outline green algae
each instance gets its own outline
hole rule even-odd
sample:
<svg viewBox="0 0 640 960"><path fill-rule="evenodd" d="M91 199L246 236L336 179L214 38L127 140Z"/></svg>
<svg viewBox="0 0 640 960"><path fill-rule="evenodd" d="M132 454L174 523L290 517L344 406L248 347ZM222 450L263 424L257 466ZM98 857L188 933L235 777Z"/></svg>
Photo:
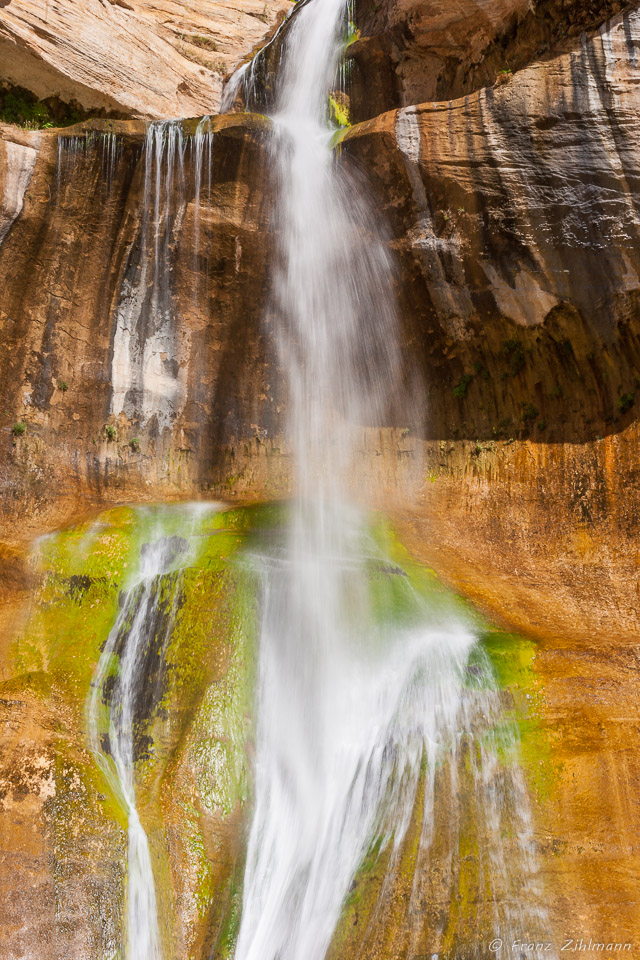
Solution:
<svg viewBox="0 0 640 960"><path fill-rule="evenodd" d="M548 732L537 716L543 691L535 670L535 660L538 644L535 640L494 626L464 598L454 593L441 582L433 570L415 561L397 537L389 520L382 515L375 515L370 530L372 539L380 555L388 557L397 567L397 576L378 582L373 598L380 619L387 618L393 623L409 625L414 617L424 616L424 605L420 604L419 597L427 603L431 622L454 616L477 634L478 642L470 651L465 680L469 687L495 687L502 692L503 716L501 723L493 732L503 762L521 763L538 800L549 796L560 770L552 761Z"/></svg>
<svg viewBox="0 0 640 960"><path fill-rule="evenodd" d="M231 860L221 872L213 863L206 822L246 821L252 794L246 747L253 733L252 703L256 672L259 576L251 556L270 549L286 522L287 504L273 503L202 513L190 524L188 556L177 561L174 569L157 580L156 602L171 621L158 670L157 694L140 722L150 746L136 764L141 818L153 828L158 875L168 916L176 913L171 892L170 848L163 838L163 815L173 801L181 816L174 817L193 878L192 895L199 922L215 926L217 957L232 957L239 927L243 871L241 861ZM31 615L15 646L15 677L7 684L24 684L47 700L54 691L74 708L79 723L98 658L119 613L122 591L131 590L139 575L141 547L159 535L183 537L188 519L180 506L111 509L93 521L40 540L32 563L39 579ZM504 718L487 735L486 748L496 751L502 764L522 763L538 797L547 796L555 777L545 730L535 717L540 693L535 671L535 642L494 628L467 603L444 587L433 571L415 561L399 541L388 518L374 514L361 546L366 557L369 622L359 627L367 642L381 643L391 630L409 629L422 621L427 606L433 622L458 617L480 636L470 657L466 680L470 687L498 686L505 706ZM345 941L348 929L374 916L391 857L392 844L375 837L347 895L334 946ZM481 894L476 836L463 830L458 839L458 869L444 939L453 943L461 929L473 921ZM121 837L127 819L121 804L96 765L87 761L81 773L98 821L103 817ZM419 829L408 832L398 871L408 884L419 854ZM68 822L82 819L82 800L69 794ZM178 776L188 776L196 803L186 790L171 799ZM109 704L100 700L98 725L107 730ZM114 653L105 676L116 676L119 657ZM65 815L58 805L50 813L55 822Z"/></svg>
<svg viewBox="0 0 640 960"><path fill-rule="evenodd" d="M487 728L477 742L467 742L462 756L460 815L449 904L432 923L440 929L438 950L448 956L467 943L472 943L482 917L495 897L488 874L482 873L480 842L476 826L478 811L474 812L474 770L480 762L480 750L494 756L501 770L521 766L536 801L549 796L560 770L553 765L548 732L538 717L541 692L535 669L536 641L495 627L463 598L454 594L439 581L434 571L414 560L396 536L391 523L382 515L374 515L367 534L368 576L373 618L378 625L408 629L424 621L425 611L433 625L454 617L479 637L469 656L464 678L465 686L472 690L497 690L502 707L499 717L489 719ZM345 902L330 956L340 956L354 949L368 957L366 942L379 921L384 897L405 902L408 893L384 894L389 888L389 846L376 837L358 870ZM415 825L422 815L421 787L419 787L411 824L406 836L393 890L410 890L419 856L419 832ZM385 941L393 955L409 934L402 916L385 917ZM448 822L438 820L441 835L447 835ZM442 759L435 765L443 774L447 761ZM514 840L503 832L503 842ZM427 947L430 954L435 948L433 943Z"/></svg>

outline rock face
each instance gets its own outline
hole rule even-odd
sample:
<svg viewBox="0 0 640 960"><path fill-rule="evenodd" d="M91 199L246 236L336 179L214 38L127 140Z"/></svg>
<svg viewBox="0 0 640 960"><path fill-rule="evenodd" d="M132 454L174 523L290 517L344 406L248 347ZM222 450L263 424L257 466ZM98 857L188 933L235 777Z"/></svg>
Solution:
<svg viewBox="0 0 640 960"><path fill-rule="evenodd" d="M258 42L290 7L289 0L235 0L231 3L202 0L186 5L170 0L91 0L79 4L70 0L46 3L29 0L11 0L0 4L0 79L30 90L41 99L52 97L79 105L86 112L100 111L109 115L160 118L195 116L218 111L223 77Z"/></svg>
<svg viewBox="0 0 640 960"><path fill-rule="evenodd" d="M401 264L403 315L409 325L406 338L421 355L429 391L428 433L435 438L508 438L526 431L546 441L590 439L627 424L633 416L640 359L638 329L640 278L640 226L637 201L639 176L636 114L639 108L636 49L640 41L640 13L620 15L574 52L523 69L505 82L459 100L404 108L352 128L343 141L343 150L375 174L373 186L389 218Z"/></svg>
<svg viewBox="0 0 640 960"><path fill-rule="evenodd" d="M425 418L420 431L408 432L400 411L382 428L364 425L360 485L373 462L384 479L380 505L392 511L409 547L480 605L536 637L537 692L530 709L554 786L536 793L536 837L558 934L638 941L638 768L636 738L638 599L640 328L639 13L616 2L453 4L385 0L357 7L362 37L352 45L351 128L341 140L339 160L365 175L389 230L406 357L417 365ZM269 499L289 494L292 470L280 420L286 404L272 343L277 320L268 313L270 229L269 120L244 114L171 125L102 120L58 133L0 127L0 486L3 547L0 568L11 601L0 624L0 666L9 662L8 644L24 616L30 580L20 564L20 542L106 503L173 498ZM96 83L90 59L68 54L69 86L56 85L64 71L42 24L10 47L12 57L36 43L42 95L54 92L93 108L151 116L210 111L216 89L174 50L183 9L130 2L134 9L96 4L94 24L137 25L132 35L155 54L122 94L122 65ZM2 672L7 753L19 758L25 776L7 791L26 804L4 812L24 865L19 888L36 878L50 919L65 888L73 957L93 947L61 877L48 874L49 838L23 825L48 823L52 781L64 796L65 777L51 767L57 749L75 769L85 764L78 716L64 715L63 745L52 743L60 705L29 671L19 678ZM196 762L186 753L175 776L180 789L163 811L180 916L176 949L211 956L221 917L202 917L195 892L199 866L184 837L182 804L195 794ZM27 0L0 1L0 53L7 49L6 25L28 20ZM420 470L420 488L408 507L396 499L397 480L407 462ZM114 858L98 885L106 896L121 881L116 827L107 842ZM389 941L385 925L374 926L365 956L384 957ZM7 929L22 921L32 908L17 895L2 916ZM158 93L139 93L165 69L173 79ZM245 51L267 26L255 15L246 36ZM78 20L55 31L79 43ZM400 903L407 892L400 875L388 905ZM97 812L88 810L83 838L94 836ZM235 867L222 858L226 898ZM60 3L50 17L85 15ZM567 915L595 928L564 929ZM353 923L344 935L355 943L364 924ZM189 30L208 32L191 10ZM223 677L225 664L211 664L211 677ZM131 31L115 55L127 58ZM105 937L120 926L108 913ZM17 66L11 82L27 84ZM14 860L0 863L10 879ZM92 899L83 886L76 902ZM611 892L603 902L602 874Z"/></svg>
<svg viewBox="0 0 640 960"><path fill-rule="evenodd" d="M575 48L583 31L593 30L626 6L621 0L569 0L560 4L555 0L497 0L493 3L479 3L474 0L429 0L383 0L379 3L357 5L356 16L362 36L349 50L352 63L352 115L355 120L368 118L395 107L456 98L492 83L498 75L517 70L539 57L549 57L562 51Z"/></svg>
<svg viewBox="0 0 640 960"><path fill-rule="evenodd" d="M203 125L196 137L196 125L158 125L146 137L142 126L102 121L63 136L6 132L3 225L14 223L0 249L3 265L2 352L11 413L5 417L3 441L13 467L3 472L4 488L15 509L25 490L21 474L33 493L62 484L57 494L74 498L78 481L90 498L116 479L119 490L142 488L179 492L210 481L234 437L259 449L276 416L273 395L255 384L269 383L262 317L265 287L268 192L265 188L264 160L268 123L263 118L227 116ZM30 421L25 435L11 441L13 422ZM233 474L233 465L225 460L225 475ZM37 150L26 193L25 182ZM21 202L22 214L13 222Z"/></svg>

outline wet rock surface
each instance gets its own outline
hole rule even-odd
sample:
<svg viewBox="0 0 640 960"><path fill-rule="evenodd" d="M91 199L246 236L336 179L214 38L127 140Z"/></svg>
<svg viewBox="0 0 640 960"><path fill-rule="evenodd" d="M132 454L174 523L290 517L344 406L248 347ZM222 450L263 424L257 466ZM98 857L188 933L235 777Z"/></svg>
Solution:
<svg viewBox="0 0 640 960"><path fill-rule="evenodd" d="M616 18L574 52L525 68L503 84L451 102L408 107L354 127L343 140L343 150L374 175L373 187L390 221L402 273L398 288L410 346L420 354L428 391L427 429L434 438L505 439L526 433L544 442L584 441L624 427L633 419L640 358L638 351L638 180L636 131L637 89L636 43L640 41L640 18L636 12Z"/></svg>
<svg viewBox="0 0 640 960"><path fill-rule="evenodd" d="M357 8L361 37L352 46L351 119L364 120L344 136L339 159L370 180L397 259L396 279L406 355L419 368L423 428L410 431L398 409L387 425L364 425L357 496L374 470L382 480L378 505L392 510L406 545L482 608L536 638L534 715L554 789L536 783L536 837L557 931L571 935L639 942L637 891L637 667L640 470L637 416L640 401L638 143L640 18L636 9L616 2L429 5L392 1ZM273 357L274 317L268 315L271 189L269 122L259 116L215 117L207 128L186 120L174 138L172 178L168 180L168 131L149 155L144 123L101 120L56 134L0 126L0 443L2 514L0 657L3 727L0 814L12 848L0 854L1 886L10 892L0 916L15 956L56 929L67 958L117 948L124 849L123 827L105 809L81 741L80 695L65 688L69 664L55 669L53 687L33 664L17 671L12 644L26 621L33 574L20 545L41 531L93 512L101 503L185 497L272 498L291 493L291 458L280 428L285 403ZM243 824L236 807L207 780L229 739L221 719L236 689L232 651L220 644L205 662L192 655L191 638L203 643L225 579L215 565L200 579L191 630L188 620L162 688L179 720L172 732L152 696L144 705L138 752L148 762L151 739L164 750L145 786L145 816L156 855L163 858L176 900L161 907L172 919L176 956L227 955L227 914L238 906ZM182 43L208 57L210 48L181 37L181 11L167 8L161 36L167 73L162 90L123 89L120 67L106 85L76 74L58 82L62 61L33 73L43 87L96 109L149 116L208 113L218 101L218 71L184 59ZM64 603L93 620L107 573L72 571L52 579ZM410 889L400 870L386 904L385 923L372 927L366 956L396 955L406 933L394 919ZM97 18L138 18L140 45L163 11L140 3L135 11L103 5ZM272 25L277 5L258 3L242 53ZM13 0L0 9L0 54L7 48L9 14L26 18L30 5ZM397 482L408 463L420 474L419 493L399 498ZM349 956L365 911L355 904L350 940L337 942L332 957ZM18 83L35 38L11 46ZM227 66L236 55L234 26L225 41L214 35ZM167 273L156 277L156 246L167 250ZM102 865L90 878L81 866L88 857ZM581 929L563 928L567 916L579 918ZM184 29L215 35L199 21ZM35 54L46 61L46 35Z"/></svg>

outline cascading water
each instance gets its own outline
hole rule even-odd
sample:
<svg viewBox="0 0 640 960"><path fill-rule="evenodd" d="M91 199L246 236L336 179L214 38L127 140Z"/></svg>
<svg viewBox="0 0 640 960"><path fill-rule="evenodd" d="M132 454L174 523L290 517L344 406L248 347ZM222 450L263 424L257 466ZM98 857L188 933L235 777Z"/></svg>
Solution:
<svg viewBox="0 0 640 960"><path fill-rule="evenodd" d="M161 520L154 525L149 541L141 547L139 567L125 593L119 614L103 649L92 684L87 706L87 719L91 749L111 789L126 813L128 826L128 871L125 952L126 960L163 960L154 876L148 839L140 820L136 803L136 774L138 720L139 704L146 694L147 672L145 665L150 657L163 657L172 632L175 609L158 614L163 582L169 576L180 576L180 571L193 559L194 548L189 539L197 519L208 506L194 505L186 517L179 537L164 529Z"/></svg>
<svg viewBox="0 0 640 960"><path fill-rule="evenodd" d="M111 411L116 417L123 412L131 419L138 419L144 425L154 416L161 428L169 424L184 402L184 385L182 372L175 358L179 355L177 326L173 313L170 261L171 249L180 231L186 206L185 173L186 142L179 122L150 123L147 133L144 154L144 189L139 243L132 248L130 266L126 272L116 314L116 326L113 346L112 377L113 387Z"/></svg>
<svg viewBox="0 0 640 960"><path fill-rule="evenodd" d="M488 731L500 713L499 699L486 682L481 687L468 682L468 661L477 639L472 628L452 613L444 618L416 599L411 626L379 622L370 582L371 564L386 565L367 540L364 513L351 503L358 445L364 424L377 425L383 418L401 370L391 284L392 266L359 186L333 158L327 106L340 66L348 13L346 0L310 0L296 11L285 37L276 90L274 157L278 180L276 216L278 231L272 310L278 320L278 349L289 387L289 433L296 466L297 490L286 548L263 559L263 605L258 688L255 806L248 847L242 918L235 960L321 960L326 956L348 891L368 850L376 839L399 856L422 778L425 788L418 869L424 870L432 838L437 763L448 762L452 820L456 803L456 772L464 738L475 741L473 767L479 807L492 842L484 867L494 903L489 932L516 936L533 917L540 921L532 873L531 835L524 786L516 769L499 778ZM515 832L526 908L512 906L512 872L501 846L501 833ZM420 884L417 876L410 910L419 912ZM421 934L416 932L410 948L418 949ZM501 733L513 747L515 733Z"/></svg>

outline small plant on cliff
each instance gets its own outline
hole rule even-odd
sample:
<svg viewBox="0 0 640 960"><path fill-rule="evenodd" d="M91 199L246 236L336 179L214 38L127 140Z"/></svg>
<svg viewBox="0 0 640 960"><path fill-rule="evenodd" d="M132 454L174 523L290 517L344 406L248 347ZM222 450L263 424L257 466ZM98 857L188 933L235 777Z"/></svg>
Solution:
<svg viewBox="0 0 640 960"><path fill-rule="evenodd" d="M0 121L32 129L49 128L55 126L48 107L27 90L19 87L0 89Z"/></svg>
<svg viewBox="0 0 640 960"><path fill-rule="evenodd" d="M112 425L107 425L105 428L105 434L108 442L115 441L117 435L116 428Z"/></svg>
<svg viewBox="0 0 640 960"><path fill-rule="evenodd" d="M356 25L353 21L349 20L347 27L345 39L345 46L349 46L353 43L360 38L360 31Z"/></svg>
<svg viewBox="0 0 640 960"><path fill-rule="evenodd" d="M453 392L456 397L462 400L466 395L468 387L473 378L473 374L464 374L453 388Z"/></svg>
<svg viewBox="0 0 640 960"><path fill-rule="evenodd" d="M217 53L218 47L216 42L212 37L204 35L197 35L184 36L183 34L182 39L200 48L211 50Z"/></svg>
<svg viewBox="0 0 640 960"><path fill-rule="evenodd" d="M24 435L26 431L26 423L22 421L15 423L12 429L12 433L15 437L19 437Z"/></svg>
<svg viewBox="0 0 640 960"><path fill-rule="evenodd" d="M486 380L490 379L490 373L488 369L480 362L476 362L474 365L474 373Z"/></svg>
<svg viewBox="0 0 640 960"><path fill-rule="evenodd" d="M130 440L129 445L132 451L137 452L140 448L140 442L138 437L134 437Z"/></svg>
<svg viewBox="0 0 640 960"><path fill-rule="evenodd" d="M330 95L329 98L329 109L331 121L341 128L348 128L350 125L349 113L348 108L345 104L338 101L337 99Z"/></svg>
<svg viewBox="0 0 640 960"><path fill-rule="evenodd" d="M58 388L61 392L65 393L69 388L69 385L67 381L63 380L59 380L58 383Z"/></svg>
<svg viewBox="0 0 640 960"><path fill-rule="evenodd" d="M516 376L525 366L525 352L522 344L519 340L512 339L503 342L503 354L507 360L509 369L512 376Z"/></svg>
<svg viewBox="0 0 640 960"><path fill-rule="evenodd" d="M622 394L618 399L617 404L619 412L624 414L629 411L635 402L635 396L633 392L628 392Z"/></svg>
<svg viewBox="0 0 640 960"><path fill-rule="evenodd" d="M522 403L522 411L521 413L523 421L528 422L536 419L538 415L538 411L536 407L530 402Z"/></svg>

